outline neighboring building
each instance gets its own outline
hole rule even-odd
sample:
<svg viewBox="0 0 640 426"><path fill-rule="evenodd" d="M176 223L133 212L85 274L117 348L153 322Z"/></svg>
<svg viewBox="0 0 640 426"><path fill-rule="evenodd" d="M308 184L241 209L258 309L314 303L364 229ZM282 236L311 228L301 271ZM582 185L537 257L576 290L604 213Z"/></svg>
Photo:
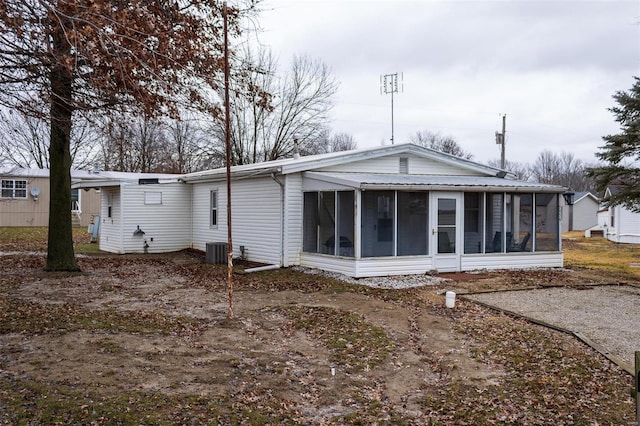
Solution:
<svg viewBox="0 0 640 426"><path fill-rule="evenodd" d="M49 214L50 188L49 169L0 168L1 189L0 194L0 227L35 226L48 226ZM72 219L74 226L88 226L91 222L93 215L99 214L100 204L100 196L95 189L89 189L85 191L77 189L71 189L72 202L69 207L72 213ZM72 180L78 180L90 175L88 172L72 170Z"/></svg>
<svg viewBox="0 0 640 426"><path fill-rule="evenodd" d="M606 202L597 213L598 221L598 225L586 231L585 236L591 236L600 235L600 231L607 238L612 241L620 243L631 243L640 244L640 213L634 212L622 206L607 206ZM606 188L604 199L620 190L618 186L613 185Z"/></svg>
<svg viewBox="0 0 640 426"><path fill-rule="evenodd" d="M242 254L249 260L279 266L299 265L342 273L354 277L488 269L540 267L561 267L563 263L560 232L560 200L563 187L515 180L507 172L415 145L403 144L353 151L339 152L232 167L231 195L234 257ZM100 249L116 253L164 252L190 248L206 251L209 242L227 242L227 200L226 169L221 169L155 179L114 178L78 183L77 187L96 187L101 189Z"/></svg>
<svg viewBox="0 0 640 426"><path fill-rule="evenodd" d="M597 215L600 205L600 201L596 196L586 190L585 192L578 192L574 194L574 200L573 205L567 205L563 199L561 200L562 204L562 232L573 231L583 231L593 227L598 224Z"/></svg>

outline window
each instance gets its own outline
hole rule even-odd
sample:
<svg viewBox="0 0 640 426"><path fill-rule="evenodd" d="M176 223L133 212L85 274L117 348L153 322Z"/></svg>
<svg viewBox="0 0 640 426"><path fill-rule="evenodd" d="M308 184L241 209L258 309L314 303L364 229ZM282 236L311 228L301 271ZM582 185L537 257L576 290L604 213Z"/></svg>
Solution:
<svg viewBox="0 0 640 426"><path fill-rule="evenodd" d="M318 228L319 224L318 211L318 203L319 193L315 192L305 192L303 200L303 251L310 253L318 253Z"/></svg>
<svg viewBox="0 0 640 426"><path fill-rule="evenodd" d="M504 242L503 234L504 194L500 193L487 193L486 196L485 223L485 253L498 252L503 252Z"/></svg>
<svg viewBox="0 0 640 426"><path fill-rule="evenodd" d="M362 193L362 221L361 225L362 233L362 242L361 251L363 257L394 256L394 227L395 205L395 191L366 191Z"/></svg>
<svg viewBox="0 0 640 426"><path fill-rule="evenodd" d="M210 192L210 210L211 214L210 219L210 226L213 227L217 227L218 223L218 216L217 197L218 193L215 190Z"/></svg>
<svg viewBox="0 0 640 426"><path fill-rule="evenodd" d="M535 213L536 217L535 224L535 251L559 251L559 209L558 194L536 194L535 199Z"/></svg>
<svg viewBox="0 0 640 426"><path fill-rule="evenodd" d="M305 192L303 196L303 252L318 253L351 257L355 255L354 251L355 221L355 191L323 191L321 192Z"/></svg>
<svg viewBox="0 0 640 426"><path fill-rule="evenodd" d="M71 210L75 212L80 211L80 194L79 189L75 188L76 189L71 189Z"/></svg>
<svg viewBox="0 0 640 426"><path fill-rule="evenodd" d="M464 193L464 253L482 253L483 227L483 218L484 210L483 206L484 202L484 193Z"/></svg>
<svg viewBox="0 0 640 426"><path fill-rule="evenodd" d="M113 199L113 195L112 193L108 193L107 196L107 216L108 218L112 218L112 213Z"/></svg>
<svg viewBox="0 0 640 426"><path fill-rule="evenodd" d="M532 245L532 222L533 206L532 204L533 194L508 194L507 199L507 205L506 248L508 252L520 252L531 251Z"/></svg>
<svg viewBox="0 0 640 426"><path fill-rule="evenodd" d="M4 178L1 182L1 191L0 196L3 198L18 198L23 199L27 198L27 180L12 180L10 179L4 180Z"/></svg>
<svg viewBox="0 0 640 426"><path fill-rule="evenodd" d="M398 244L397 253L399 256L412 255L428 255L428 192L398 192Z"/></svg>

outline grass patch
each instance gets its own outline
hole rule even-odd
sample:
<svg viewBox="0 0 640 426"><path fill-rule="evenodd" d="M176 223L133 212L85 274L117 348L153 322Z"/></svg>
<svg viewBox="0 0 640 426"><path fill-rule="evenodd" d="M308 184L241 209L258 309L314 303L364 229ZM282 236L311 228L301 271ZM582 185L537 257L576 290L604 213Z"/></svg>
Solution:
<svg viewBox="0 0 640 426"><path fill-rule="evenodd" d="M226 425L245 425L300 424L296 419L296 414L290 410L286 413L282 408L287 403L272 397L267 390L255 390L249 395L244 394L207 396L201 395L171 395L133 391L129 391L115 395L100 395L90 392L76 390L71 387L59 384L37 382L8 376L0 377L0 399L2 403L3 411L0 415L0 420L9 424L81 424L104 425L191 424Z"/></svg>
<svg viewBox="0 0 640 426"><path fill-rule="evenodd" d="M19 299L0 296L0 333L23 333L32 334L68 332L80 330L96 331L103 330L118 332L176 334L195 332L204 324L193 318L163 315L158 313L144 312L126 313L113 310L102 310L98 311L86 310L78 306L70 304L42 304L24 301Z"/></svg>
<svg viewBox="0 0 640 426"><path fill-rule="evenodd" d="M0 227L0 251L38 251L47 252L48 227ZM85 227L72 228L73 235L74 249L76 253L80 253L95 252L99 251L97 243L90 243L91 236Z"/></svg>
<svg viewBox="0 0 640 426"><path fill-rule="evenodd" d="M573 233L565 234L563 241L563 246L565 266L569 268L582 268L599 270L610 273L614 275L621 275L636 278L640 278L640 267L633 267L634 264L640 266L640 246L633 244L627 244L615 243L604 238L585 238Z"/></svg>
<svg viewBox="0 0 640 426"><path fill-rule="evenodd" d="M367 370L382 363L393 348L393 342L387 336L383 329L366 322L362 317L356 314L326 307L295 306L284 309L284 313L293 321L294 328L304 331L323 342L332 352L330 361L349 370Z"/></svg>

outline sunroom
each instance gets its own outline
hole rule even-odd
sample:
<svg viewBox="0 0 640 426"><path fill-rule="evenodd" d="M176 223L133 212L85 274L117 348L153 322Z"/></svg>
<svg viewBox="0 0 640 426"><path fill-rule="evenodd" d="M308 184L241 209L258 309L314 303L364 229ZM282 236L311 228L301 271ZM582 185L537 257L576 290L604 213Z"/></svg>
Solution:
<svg viewBox="0 0 640 426"><path fill-rule="evenodd" d="M355 277L425 273L431 271L446 272L485 269L502 269L562 266L559 200L563 187L492 177L365 174L348 173L305 172L303 183L303 241L301 265L337 271Z"/></svg>

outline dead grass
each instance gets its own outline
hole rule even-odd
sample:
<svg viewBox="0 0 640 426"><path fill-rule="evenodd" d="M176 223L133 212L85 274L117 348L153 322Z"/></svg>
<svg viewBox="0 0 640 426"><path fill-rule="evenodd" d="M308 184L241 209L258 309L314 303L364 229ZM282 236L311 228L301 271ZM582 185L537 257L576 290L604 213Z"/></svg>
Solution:
<svg viewBox="0 0 640 426"><path fill-rule="evenodd" d="M0 251L17 251L46 252L47 248L48 228L44 227L0 227ZM74 252L81 253L95 252L99 251L97 243L90 243L91 236L83 226L79 228L73 228Z"/></svg>
<svg viewBox="0 0 640 426"><path fill-rule="evenodd" d="M603 238L585 238L581 232L572 232L564 235L563 244L565 267L575 269L583 268L592 270L596 270L610 274L611 278L624 280L629 279L640 279L640 245L615 243Z"/></svg>
<svg viewBox="0 0 640 426"><path fill-rule="evenodd" d="M288 270L236 276L237 321L225 321L225 268L206 264L198 256L182 253L154 256L91 256L80 259L83 274L59 274L43 273L44 256L8 256L0 270L0 424L215 424L226 425L313 424L475 425L482 424L632 424L634 404L629 395L633 379L575 338L460 300L455 311L444 308L440 286L398 290L373 289ZM580 269L580 274L564 270L506 271L467 277L457 284L470 290L554 284L560 282L588 282L585 274L634 280L634 268L623 266L637 257L638 247L619 246L602 240L585 240L569 234L565 242L567 267ZM24 246L40 252L46 250L46 230L0 228L0 251L13 251ZM75 230L76 245L89 240L85 229ZM335 378L328 373L330 365L341 366Z"/></svg>

